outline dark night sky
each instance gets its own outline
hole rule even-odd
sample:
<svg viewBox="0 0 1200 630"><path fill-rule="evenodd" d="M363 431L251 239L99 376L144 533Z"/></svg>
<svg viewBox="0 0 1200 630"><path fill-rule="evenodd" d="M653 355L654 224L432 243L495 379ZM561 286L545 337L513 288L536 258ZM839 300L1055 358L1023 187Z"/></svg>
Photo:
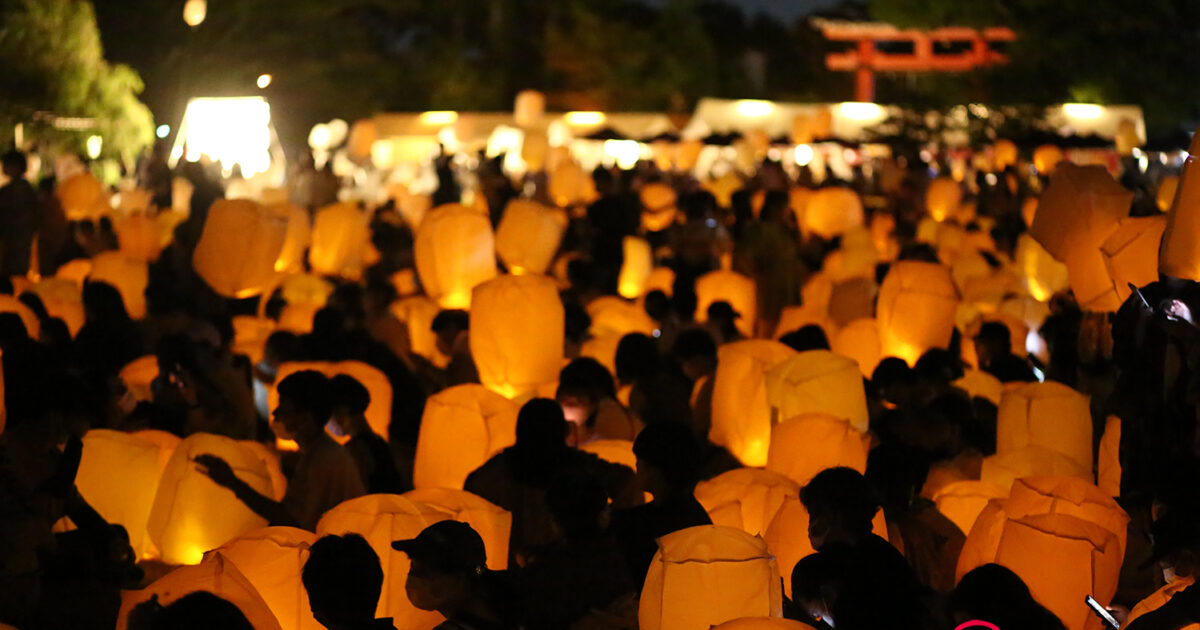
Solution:
<svg viewBox="0 0 1200 630"><path fill-rule="evenodd" d="M794 19L810 12L837 4L837 0L726 0L731 4L740 7L746 15L751 17L760 12L765 12L785 22L789 22ZM651 4L658 4L663 0L644 0Z"/></svg>

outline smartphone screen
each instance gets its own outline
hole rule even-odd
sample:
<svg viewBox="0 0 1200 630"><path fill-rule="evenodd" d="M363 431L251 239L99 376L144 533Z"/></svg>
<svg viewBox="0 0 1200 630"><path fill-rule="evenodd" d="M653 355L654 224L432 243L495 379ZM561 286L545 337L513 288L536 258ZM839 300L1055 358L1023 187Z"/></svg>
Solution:
<svg viewBox="0 0 1200 630"><path fill-rule="evenodd" d="M1087 595L1085 599L1086 604L1101 618L1104 623L1115 630L1119 630L1120 624L1110 612L1096 600L1091 595Z"/></svg>

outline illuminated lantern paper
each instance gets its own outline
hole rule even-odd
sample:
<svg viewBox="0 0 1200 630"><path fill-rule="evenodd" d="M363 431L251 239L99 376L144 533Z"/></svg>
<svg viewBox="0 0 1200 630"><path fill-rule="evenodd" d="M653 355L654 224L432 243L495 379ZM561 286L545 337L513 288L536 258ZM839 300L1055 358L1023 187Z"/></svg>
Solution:
<svg viewBox="0 0 1200 630"><path fill-rule="evenodd" d="M523 90L517 93L514 102L514 119L518 126L525 127L533 126L540 121L545 111L545 96L542 92L535 90Z"/></svg>
<svg viewBox="0 0 1200 630"><path fill-rule="evenodd" d="M867 437L844 419L824 414L810 413L791 418L773 427L766 468L789 478L801 486L807 484L816 474L825 469L839 466L852 468L862 473L866 471L867 447Z"/></svg>
<svg viewBox="0 0 1200 630"><path fill-rule="evenodd" d="M566 161L556 166L550 173L548 184L549 195L556 205L564 208L578 204L586 204L594 200L597 196L594 182L590 174L586 172L574 161Z"/></svg>
<svg viewBox="0 0 1200 630"><path fill-rule="evenodd" d="M640 199L643 207L642 216L642 225L646 231L655 232L665 229L675 222L676 214L676 193L669 185L656 182L645 185L640 192Z"/></svg>
<svg viewBox="0 0 1200 630"><path fill-rule="evenodd" d="M1005 498L990 499L976 516L963 544L956 567L956 580L961 580L965 574L978 567L995 561L996 554L1004 526L1008 519L1005 509Z"/></svg>
<svg viewBox="0 0 1200 630"><path fill-rule="evenodd" d="M647 286L653 266L653 257L650 245L645 239L626 235L623 240L623 262L618 279L618 293L623 297L629 299L635 299L642 296L647 290Z"/></svg>
<svg viewBox="0 0 1200 630"><path fill-rule="evenodd" d="M661 291L669 297L673 296L674 289L675 275L674 271L669 267L655 267L651 269L645 287L645 293L657 290Z"/></svg>
<svg viewBox="0 0 1200 630"><path fill-rule="evenodd" d="M263 463L271 483L271 493L266 496L280 502L287 491L287 479L283 474L277 453L264 444L254 440L238 440L239 444L249 450Z"/></svg>
<svg viewBox="0 0 1200 630"><path fill-rule="evenodd" d="M707 322L707 309L713 302L722 301L729 303L740 316L736 321L736 325L744 336L753 337L757 318L757 291L755 281L734 271L718 270L702 275L696 280L695 287L697 299L696 321L702 323Z"/></svg>
<svg viewBox="0 0 1200 630"><path fill-rule="evenodd" d="M882 358L882 354L877 323L873 318L865 318L852 321L844 326L834 335L830 337L831 350L838 354L852 359L857 363L864 377L870 378L875 368Z"/></svg>
<svg viewBox="0 0 1200 630"><path fill-rule="evenodd" d="M1041 514L1068 514L1104 528L1116 538L1122 557L1126 543L1129 517L1113 498L1088 481L1073 477L1035 476L1016 480L1009 493L1009 497L1005 504L1005 511L1009 519Z"/></svg>
<svg viewBox="0 0 1200 630"><path fill-rule="evenodd" d="M862 204L857 193L850 188L838 187L826 187L814 191L806 206L803 225L804 231L813 233L825 239L831 239L853 228L864 225L864 214Z"/></svg>
<svg viewBox="0 0 1200 630"><path fill-rule="evenodd" d="M221 561L234 566L254 588L269 608L283 630L321 630L325 627L313 618L307 592L301 578L303 567L307 561L310 547L317 539L316 535L305 530L289 527L270 527L243 535L206 554L205 563Z"/></svg>
<svg viewBox="0 0 1200 630"><path fill-rule="evenodd" d="M473 293L469 335L470 347L482 385L511 399L531 395L540 387L556 381L563 362L564 311L555 282L544 276L500 276L477 286Z"/></svg>
<svg viewBox="0 0 1200 630"><path fill-rule="evenodd" d="M249 509L228 490L219 486L197 469L194 459L197 455L208 454L220 457L230 464L237 476L264 497L273 495L272 480L266 466L254 452L232 439L212 434L198 433L188 437L178 445L162 474L147 525L149 536L160 552L163 561L168 564L198 564L204 553L238 536L267 525L266 521Z"/></svg>
<svg viewBox="0 0 1200 630"><path fill-rule="evenodd" d="M444 513L444 520L453 520L467 523L478 533L484 542L488 568L492 570L501 571L507 569L509 552L509 543L512 520L511 513L472 493L457 489L441 488L421 488L407 492L402 496L412 501L432 507Z"/></svg>
<svg viewBox="0 0 1200 630"><path fill-rule="evenodd" d="M288 304L283 307L278 318L278 330L290 332L300 335L311 333L313 328L313 321L316 313L320 307L310 304Z"/></svg>
<svg viewBox="0 0 1200 630"><path fill-rule="evenodd" d="M218 200L210 208L201 237L193 254L193 267L209 287L222 296L234 298L244 298L259 295L274 286L277 279L275 267L286 238L287 222L262 209L257 203L247 200Z"/></svg>
<svg viewBox="0 0 1200 630"><path fill-rule="evenodd" d="M996 555L996 562L1014 571L1025 582L1034 598L1057 616L1069 630L1102 630L1102 622L1082 602L1089 593L1103 605L1108 605L1116 591L1122 560L1121 550L1113 534L1096 525L1068 515L1047 514L1009 520L1005 524Z"/></svg>
<svg viewBox="0 0 1200 630"><path fill-rule="evenodd" d="M270 608L248 579L230 562L218 555L211 560L197 565L177 568L142 590L121 592L121 603L116 630L126 630L130 612L138 605L156 596L159 604L165 607L186 595L199 591L208 591L234 604L245 616L247 620L255 630L284 630Z"/></svg>
<svg viewBox="0 0 1200 630"><path fill-rule="evenodd" d="M815 325L821 328L830 340L838 330L837 325L826 313L824 308L807 305L789 305L782 308L773 338L778 339L784 335L809 325Z"/></svg>
<svg viewBox="0 0 1200 630"><path fill-rule="evenodd" d="M958 182L947 175L933 179L930 183L925 196L925 202L927 211L932 218L937 221L944 221L952 217L957 213L962 197L962 189Z"/></svg>
<svg viewBox="0 0 1200 630"><path fill-rule="evenodd" d="M998 139L993 145L993 158L996 172L1004 171L1007 167L1016 165L1018 157L1018 150L1015 144L1011 140L1003 139Z"/></svg>
<svg viewBox="0 0 1200 630"><path fill-rule="evenodd" d="M694 495L716 525L736 528L756 536L762 535L786 499L798 497L800 486L794 481L776 472L754 468L741 468L725 472L710 480L702 481L696 485Z"/></svg>
<svg viewBox="0 0 1200 630"><path fill-rule="evenodd" d="M1033 445L1014 451L992 455L985 457L981 469L981 479L1003 488L1010 488L1016 479L1035 476L1071 476L1090 481L1093 477L1092 471L1061 452L1045 446Z"/></svg>
<svg viewBox="0 0 1200 630"><path fill-rule="evenodd" d="M329 296L334 290L334 285L320 276L314 274L298 273L286 277L279 284L280 295L288 305L311 305L318 308L324 307Z"/></svg>
<svg viewBox="0 0 1200 630"><path fill-rule="evenodd" d="M527 172L536 173L543 171L549 150L549 145L546 133L536 130L527 130L521 143L520 157L525 163Z"/></svg>
<svg viewBox="0 0 1200 630"><path fill-rule="evenodd" d="M49 277L41 280L33 286L31 290L38 295L50 316L61 319L67 326L69 332L73 338L85 322L85 314L82 302L82 294L79 285L69 280L55 277Z"/></svg>
<svg viewBox="0 0 1200 630"><path fill-rule="evenodd" d="M128 314L134 319L142 319L146 313L145 290L148 284L148 267L144 262L131 259L116 250L97 254L92 260L92 267L88 277L88 281L104 282L116 288L121 295Z"/></svg>
<svg viewBox="0 0 1200 630"><path fill-rule="evenodd" d="M111 207L104 187L95 176L87 172L82 172L74 175L59 183L55 193L66 214L67 219L71 221L94 220L111 213Z"/></svg>
<svg viewBox="0 0 1200 630"><path fill-rule="evenodd" d="M1136 604L1130 612L1125 624L1130 624L1138 618L1163 606L1177 593L1194 584L1196 578L1184 576L1177 576L1176 578ZM1191 623L1180 628L1180 630L1200 630L1200 623Z"/></svg>
<svg viewBox="0 0 1200 630"><path fill-rule="evenodd" d="M1093 467L1092 423L1088 397L1062 384L1050 381L1043 383L1030 383L1005 391L998 410L996 453L1001 454L1016 452L1028 446L1040 446L1055 450L1071 458L1085 470L1091 471Z"/></svg>
<svg viewBox="0 0 1200 630"><path fill-rule="evenodd" d="M654 556L641 593L638 618L640 630L708 630L711 626L747 616L781 617L782 599L779 567L762 540L737 529L712 525L705 525L680 530L658 539L659 550Z"/></svg>
<svg viewBox="0 0 1200 630"><path fill-rule="evenodd" d="M1130 156L1136 148L1141 145L1141 139L1134 122L1128 118L1123 118L1119 121L1117 130L1114 139L1118 154L1122 156Z"/></svg>
<svg viewBox="0 0 1200 630"><path fill-rule="evenodd" d="M413 483L416 488L443 488L462 489L467 476L492 456L515 442L516 417L520 407L508 399L478 384L464 384L445 389L427 399L421 421L415 456Z"/></svg>
<svg viewBox="0 0 1200 630"><path fill-rule="evenodd" d="M623 465L636 471L636 457L633 452L633 442L629 440L617 439L606 439L604 440L597 440L581 445L578 449L595 455L608 462Z"/></svg>
<svg viewBox="0 0 1200 630"><path fill-rule="evenodd" d="M169 241L171 233L164 234L161 224L153 217L142 214L135 214L115 222L114 228L117 234L120 250L132 258L148 262L152 262L158 258L159 254Z"/></svg>
<svg viewBox="0 0 1200 630"><path fill-rule="evenodd" d="M1122 469L1119 456L1121 433L1121 418L1114 416L1108 416L1099 447L1097 466L1097 486L1108 496L1115 497L1120 496Z"/></svg>
<svg viewBox="0 0 1200 630"><path fill-rule="evenodd" d="M312 239L312 228L308 212L302 208L293 204L280 204L267 207L267 211L288 221L283 245L275 264L275 271L282 273L291 273L302 272L305 253Z"/></svg>
<svg viewBox="0 0 1200 630"><path fill-rule="evenodd" d="M1166 216L1159 215L1148 217L1131 217L1120 220L1114 232L1102 243L1101 250L1105 265L1119 299L1123 302L1132 294L1128 285L1132 284L1137 287L1143 287L1158 280L1157 256L1166 224Z"/></svg>
<svg viewBox="0 0 1200 630"><path fill-rule="evenodd" d="M1180 178L1176 175L1166 175L1160 180L1156 193L1156 204L1160 211L1165 213L1169 211L1173 202L1179 186Z"/></svg>
<svg viewBox="0 0 1200 630"><path fill-rule="evenodd" d="M440 306L427 296L413 296L398 300L392 303L388 310L408 327L410 344L413 352L424 357L440 367L444 367L448 363L448 358L441 354L436 345L436 337L431 329L432 321L441 310Z"/></svg>
<svg viewBox="0 0 1200 630"><path fill-rule="evenodd" d="M1169 214L1159 257L1159 272L1168 276L1196 281L1200 279L1200 174L1197 170L1197 153L1200 149L1200 136L1193 139Z"/></svg>
<svg viewBox="0 0 1200 630"><path fill-rule="evenodd" d="M436 208L427 215L417 232L414 248L417 272L428 295L433 298L444 308L469 308L471 304L471 292L475 286L495 277L497 273L492 229L488 218L473 210L457 205L449 205Z"/></svg>
<svg viewBox="0 0 1200 630"><path fill-rule="evenodd" d="M389 437L389 430L393 397L392 385L385 374L377 368L363 362L351 360L336 362L284 362L277 369L275 382L268 390L268 408L273 410L277 407L279 399L277 385L293 373L306 370L317 371L331 378L340 374L351 376L367 389L370 396L370 401L364 415L371 429L386 441Z"/></svg>
<svg viewBox="0 0 1200 630"><path fill-rule="evenodd" d="M1120 302L1105 268L1100 246L1116 227L1119 220L1128 216L1133 193L1125 189L1101 166L1081 166L1062 164L1056 169L1049 185L1040 199L1037 212L1029 232L1050 254L1068 266L1070 285L1080 305L1085 309L1097 311L1115 311Z"/></svg>
<svg viewBox="0 0 1200 630"><path fill-rule="evenodd" d="M392 541L415 538L425 527L446 519L445 513L435 507L396 495L376 494L361 497L344 502L325 513L317 524L316 535L356 533L364 537L379 557L384 575L382 594L376 612L376 617L391 617L398 628L417 630L430 630L445 619L439 613L419 610L408 599L405 588L410 562L407 554L391 549Z"/></svg>
<svg viewBox="0 0 1200 630"><path fill-rule="evenodd" d="M769 549L781 567L794 567L798 561L814 552L808 533L809 523L809 515L798 497L788 497L779 509L763 537ZM881 509L875 513L872 522L872 533L887 540L887 526ZM785 569L782 573L785 592L790 596L792 592L791 577L792 569Z"/></svg>
<svg viewBox="0 0 1200 630"><path fill-rule="evenodd" d="M976 369L971 368L964 370L964 376L951 383L952 385L964 391L971 396L983 398L995 405L999 406L1004 388L1004 384L994 376L986 372Z"/></svg>
<svg viewBox="0 0 1200 630"><path fill-rule="evenodd" d="M11 295L0 294L0 313L16 313L20 318L28 336L33 340L37 340L40 335L40 323L36 314L27 306L15 297Z"/></svg>
<svg viewBox="0 0 1200 630"><path fill-rule="evenodd" d="M370 236L369 224L370 214L359 210L356 204L345 202L324 207L317 211L311 230L311 247L309 251L309 262L314 272L324 275L331 275L355 278L361 273Z"/></svg>
<svg viewBox="0 0 1200 630"><path fill-rule="evenodd" d="M797 225L801 226L805 225L805 216L807 211L807 207L813 195L813 191L809 189L801 187L792 187L789 191L789 207L793 213Z"/></svg>
<svg viewBox="0 0 1200 630"><path fill-rule="evenodd" d="M1034 165L1039 174L1048 176L1053 174L1056 167L1064 158L1062 151L1057 146L1048 144L1039 146L1034 150L1033 157Z"/></svg>
<svg viewBox="0 0 1200 630"><path fill-rule="evenodd" d="M553 210L535 202L516 199L508 203L496 231L495 238L496 252L512 274L532 273L537 274L545 273L557 251L565 229L567 220L562 210Z"/></svg>
<svg viewBox="0 0 1200 630"><path fill-rule="evenodd" d="M713 627L713 630L813 630L812 626L801 622L788 619L768 617L747 617L726 622Z"/></svg>
<svg viewBox="0 0 1200 630"><path fill-rule="evenodd" d="M766 371L764 382L767 400L775 423L808 414L821 414L848 421L852 427L860 432L868 431L868 411L861 372L855 361L826 350L811 350L796 354Z"/></svg>
<svg viewBox="0 0 1200 630"><path fill-rule="evenodd" d="M906 260L892 265L880 289L876 314L882 355L902 358L911 366L929 349L948 347L953 333L958 297L948 269L935 263Z"/></svg>
<svg viewBox="0 0 1200 630"><path fill-rule="evenodd" d="M934 493L933 498L939 512L953 522L965 535L970 532L977 518L991 500L1007 498L1007 492L1002 488L984 481L965 480L952 482L940 488Z"/></svg>
<svg viewBox="0 0 1200 630"><path fill-rule="evenodd" d="M233 316L234 339L232 349L235 354L240 354L249 358L252 364L256 364L262 360L266 341L270 334L275 331L275 322L271 319L244 315Z"/></svg>
<svg viewBox="0 0 1200 630"><path fill-rule="evenodd" d="M771 409L767 402L765 380L767 371L798 353L779 342L763 340L747 340L724 344L718 348L718 365L713 388L711 440L715 443L724 446L746 466L762 466L766 464L771 430Z"/></svg>
<svg viewBox="0 0 1200 630"><path fill-rule="evenodd" d="M159 371L156 355L145 355L126 364L119 372L119 378L137 401L147 401L152 400L151 386Z"/></svg>
<svg viewBox="0 0 1200 630"><path fill-rule="evenodd" d="M92 263L91 259L82 258L72 260L60 266L54 277L72 282L81 289L92 269Z"/></svg>
<svg viewBox="0 0 1200 630"><path fill-rule="evenodd" d="M589 302L586 309L591 321L590 333L598 336L610 333L615 333L621 335L632 333L639 333L651 335L656 326L655 322L638 303L628 301L612 296L601 296Z"/></svg>
<svg viewBox="0 0 1200 630"><path fill-rule="evenodd" d="M1028 293L1037 301L1047 301L1054 294L1069 287L1067 266L1052 257L1036 240L1027 234L1023 234L1019 237L1015 257L1015 263L1020 270Z"/></svg>
<svg viewBox="0 0 1200 630"><path fill-rule="evenodd" d="M378 129L374 119L362 119L355 122L351 127L347 143L347 150L351 158L361 163L371 158L371 149L378 137Z"/></svg>

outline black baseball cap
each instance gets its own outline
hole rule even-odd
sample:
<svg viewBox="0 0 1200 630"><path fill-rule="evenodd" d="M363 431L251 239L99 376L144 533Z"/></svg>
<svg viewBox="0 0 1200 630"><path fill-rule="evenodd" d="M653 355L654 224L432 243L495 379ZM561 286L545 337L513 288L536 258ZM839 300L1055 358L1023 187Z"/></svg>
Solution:
<svg viewBox="0 0 1200 630"><path fill-rule="evenodd" d="M460 521L446 520L428 526L413 539L397 540L392 543L393 549L406 553L412 559L437 568L447 573L467 573L481 575L486 569L486 552L482 537L469 525Z"/></svg>

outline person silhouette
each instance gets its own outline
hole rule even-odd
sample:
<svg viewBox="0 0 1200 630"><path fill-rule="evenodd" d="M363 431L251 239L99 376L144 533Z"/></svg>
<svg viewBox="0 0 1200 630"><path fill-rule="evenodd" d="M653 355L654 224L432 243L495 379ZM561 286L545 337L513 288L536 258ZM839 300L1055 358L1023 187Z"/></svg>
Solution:
<svg viewBox="0 0 1200 630"><path fill-rule="evenodd" d="M383 574L379 558L364 538L356 534L326 535L311 545L308 558L302 570L301 580L307 593L314 618L328 630L396 630L391 618L374 618L382 590Z"/></svg>

